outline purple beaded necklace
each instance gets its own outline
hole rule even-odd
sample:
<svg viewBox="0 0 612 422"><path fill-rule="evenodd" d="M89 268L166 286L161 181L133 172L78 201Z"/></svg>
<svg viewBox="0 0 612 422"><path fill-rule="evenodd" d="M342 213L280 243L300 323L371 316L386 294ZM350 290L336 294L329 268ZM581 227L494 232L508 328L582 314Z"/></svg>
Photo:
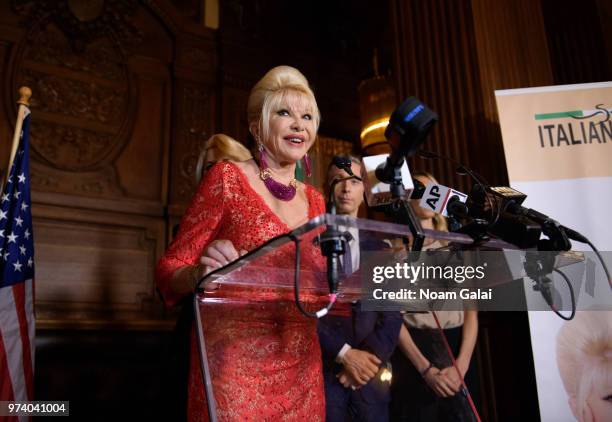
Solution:
<svg viewBox="0 0 612 422"><path fill-rule="evenodd" d="M273 179L265 157L265 151L262 144L259 145L260 157L260 176L269 192L278 199L285 201L290 201L295 197L297 190L297 183L295 178L290 181L289 185L285 185Z"/></svg>

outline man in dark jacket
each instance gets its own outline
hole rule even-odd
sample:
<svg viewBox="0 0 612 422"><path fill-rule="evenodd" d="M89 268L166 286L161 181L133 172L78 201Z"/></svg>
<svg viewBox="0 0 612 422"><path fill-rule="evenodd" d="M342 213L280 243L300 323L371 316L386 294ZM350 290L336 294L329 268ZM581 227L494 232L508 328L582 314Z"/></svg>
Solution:
<svg viewBox="0 0 612 422"><path fill-rule="evenodd" d="M338 315L330 314L319 321L318 330L322 352L326 402L326 421L331 422L343 422L348 418L360 421L387 421L388 417L390 375L387 363L397 343L402 320L400 312L362 312L360 302L351 303L350 312L346 315ZM335 188L334 194L338 213L357 217L358 210L363 200L364 187L362 181L355 179L342 180ZM380 250L387 246L382 240L360 234L356 229L348 228L351 235L349 259L343 262L344 272L353 272L360 266L360 252L367 250ZM350 174L331 163L328 169L328 184L338 178L346 178ZM353 157L345 156L351 163L351 169L355 175L361 175L361 165L359 160Z"/></svg>

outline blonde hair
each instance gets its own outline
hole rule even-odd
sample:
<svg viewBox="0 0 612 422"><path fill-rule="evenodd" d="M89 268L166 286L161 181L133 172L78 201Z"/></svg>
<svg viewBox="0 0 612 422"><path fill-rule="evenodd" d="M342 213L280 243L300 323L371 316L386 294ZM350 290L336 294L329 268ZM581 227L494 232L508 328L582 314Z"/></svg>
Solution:
<svg viewBox="0 0 612 422"><path fill-rule="evenodd" d="M206 140L202 148L196 164L195 175L196 182L199 184L203 176L206 157L209 151L213 150L217 152L217 161L224 159L228 159L234 161L245 161L252 158L251 153L241 143L230 137L224 134L215 134Z"/></svg>
<svg viewBox="0 0 612 422"><path fill-rule="evenodd" d="M262 138L266 139L270 130L269 125L271 113L281 105L285 103L289 95L297 95L307 102L314 122L315 132L319 129L320 115L314 94L309 85L308 81L300 71L290 66L277 66L266 73L256 84L252 89L249 96L247 107L247 117L249 124L256 122Z"/></svg>
<svg viewBox="0 0 612 422"><path fill-rule="evenodd" d="M557 363L564 387L566 391L575 404L574 411L577 418L582 420L587 400L594 384L602 382L609 386L612 381L612 311L606 310L591 310L587 311L578 311L574 319L565 323L558 333L556 345Z"/></svg>
<svg viewBox="0 0 612 422"><path fill-rule="evenodd" d="M439 213L435 213L433 220L433 226L435 230L440 231L448 231L448 225L446 219L443 215ZM428 172L424 171L420 171L412 174L413 178L418 176L428 178L432 183L439 184L437 180L433 175Z"/></svg>

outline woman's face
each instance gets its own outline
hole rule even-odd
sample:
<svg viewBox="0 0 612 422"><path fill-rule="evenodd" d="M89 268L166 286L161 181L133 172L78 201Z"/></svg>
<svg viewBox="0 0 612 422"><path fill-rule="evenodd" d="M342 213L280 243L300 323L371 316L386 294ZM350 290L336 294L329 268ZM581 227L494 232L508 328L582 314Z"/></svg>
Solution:
<svg viewBox="0 0 612 422"><path fill-rule="evenodd" d="M419 206L420 199L411 199L410 201L413 209L417 218L423 220L427 219L431 219L435 216L434 212L428 209L423 208ZM426 187L428 183L431 183L431 180L424 176L416 176L413 178L423 183Z"/></svg>
<svg viewBox="0 0 612 422"><path fill-rule="evenodd" d="M586 406L585 413L587 413L580 421L600 422L612 420L612 383L610 383L612 377L608 376L608 380L602 379L600 381L593 384L592 390L586 401Z"/></svg>
<svg viewBox="0 0 612 422"><path fill-rule="evenodd" d="M270 111L269 132L267 139L263 139L262 142L273 159L278 163L294 163L303 158L315 141L316 133L315 125L310 103L305 96L298 93L289 93L277 108Z"/></svg>

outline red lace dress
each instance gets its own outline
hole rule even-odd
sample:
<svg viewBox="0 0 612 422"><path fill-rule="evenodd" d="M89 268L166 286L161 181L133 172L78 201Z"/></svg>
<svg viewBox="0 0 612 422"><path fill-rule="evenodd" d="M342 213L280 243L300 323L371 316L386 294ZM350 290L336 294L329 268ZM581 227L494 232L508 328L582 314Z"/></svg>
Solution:
<svg viewBox="0 0 612 422"><path fill-rule="evenodd" d="M320 351L316 330L316 320L301 316L289 294L279 292L275 289L258 288L253 290L241 289L243 297L273 305L269 306L222 306L205 317L206 343L219 419L237 421L255 420L296 421L300 420L323 421L325 416L324 395ZM290 230L252 188L246 176L234 163L222 162L214 166L201 184L182 220L180 231L157 266L157 283L167 305L171 306L181 299L168 290L172 275L181 266L196 264L206 246L214 239L229 239L238 250L253 250L271 238L286 233ZM192 346L190 363L188 415L191 421L208 420L206 402L195 335L192 335ZM302 242L302 270L324 265L323 258L311 242ZM308 215L310 219L324 212L324 203L321 195L311 186L306 185L309 208ZM292 244L288 244L285 251L274 255L267 264L269 269L281 266L289 268L294 261ZM301 297L304 302L320 302L320 298L306 294ZM272 279L279 274L269 271Z"/></svg>

